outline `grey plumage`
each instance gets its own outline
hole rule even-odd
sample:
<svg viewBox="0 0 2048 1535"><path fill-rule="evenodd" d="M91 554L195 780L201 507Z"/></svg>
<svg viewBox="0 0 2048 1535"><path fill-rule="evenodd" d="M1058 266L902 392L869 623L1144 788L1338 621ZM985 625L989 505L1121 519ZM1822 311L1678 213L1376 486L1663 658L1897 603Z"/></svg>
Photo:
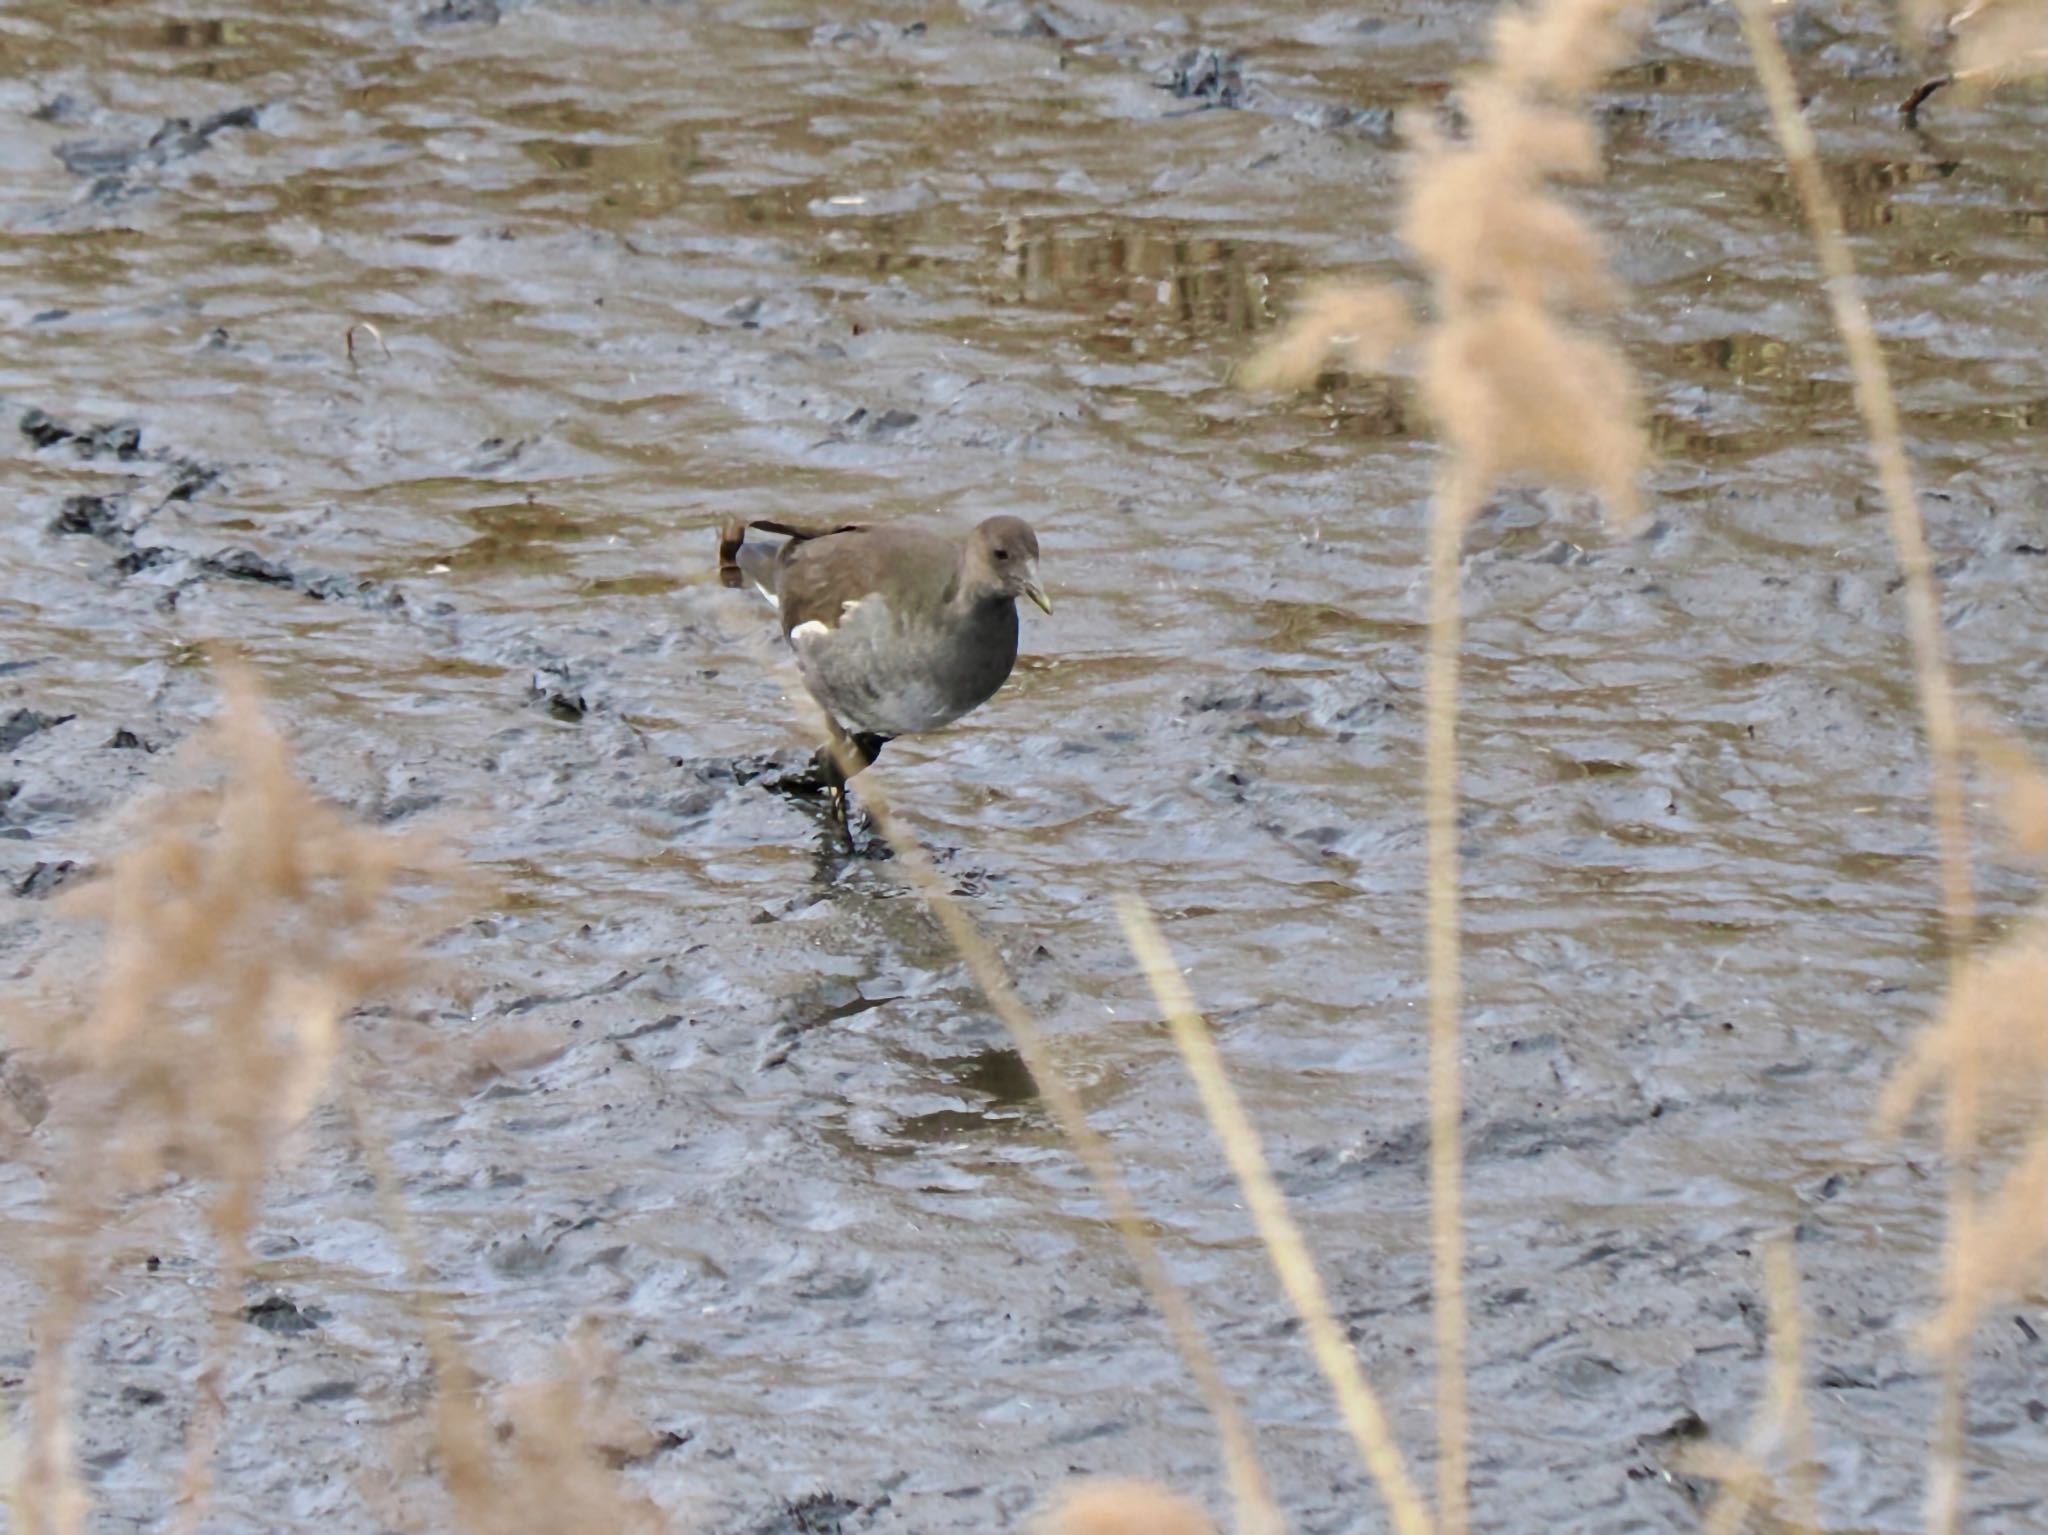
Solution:
<svg viewBox="0 0 2048 1535"><path fill-rule="evenodd" d="M949 725L994 695L1014 668L1018 642L1017 597L1024 596L1052 611L1037 578L1038 543L1029 525L1013 516L987 518L962 539L910 524L851 526L812 536L780 523L752 524L792 535L778 547L745 544L743 526L727 525L721 541L721 566L729 584L750 584L774 604L808 689L824 710L836 737L854 739L852 770L858 772L889 738Z"/></svg>

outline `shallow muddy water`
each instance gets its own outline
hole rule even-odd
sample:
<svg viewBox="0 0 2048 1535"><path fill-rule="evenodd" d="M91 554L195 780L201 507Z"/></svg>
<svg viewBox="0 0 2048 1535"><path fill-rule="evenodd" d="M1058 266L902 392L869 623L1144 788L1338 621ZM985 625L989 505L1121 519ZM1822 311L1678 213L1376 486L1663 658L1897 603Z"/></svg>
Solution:
<svg viewBox="0 0 2048 1535"><path fill-rule="evenodd" d="M694 1529L737 1532L1003 1529L1070 1472L1154 1474L1222 1504L1211 1427L997 1025L889 863L838 859L811 809L742 779L755 757L802 746L759 605L717 584L711 530L722 515L1032 517L1058 615L1025 614L1025 662L998 700L946 734L893 746L881 769L1051 1029L1244 1391L1290 1512L1307 1532L1384 1526L1118 936L1109 899L1127 884L1162 913L1417 1469L1431 1454L1421 929L1420 586L1432 450L1402 389L1365 379L1280 403L1233 393L1226 372L1309 274L1399 265L1396 109L1435 99L1482 45L1472 8L973 3L959 7L330 0L287 7L15 2L0 19L0 437L11 507L0 552L7 966L26 991L57 989L88 952L40 899L107 848L102 819L154 781L217 697L199 647L226 638L256 659L313 779L368 818L453 825L502 890L422 993L364 1023L381 1108L443 1294L494 1377L533 1375L581 1316L622 1356L618 1406L660 1436L631 1473ZM1839 358L1730 13L1679 0L1598 102L1614 173L1587 194L1634 294L1615 328L1646 376L1659 452L1646 535L1614 544L1573 498L1504 495L1470 539L1466 757L1468 1150L1476 1517L1497 1531L1692 1529L1702 1488L1675 1472L1674 1446L1702 1429L1739 1441L1763 1382L1759 1242L1796 1226L1829 1516L1853 1529L1916 1529L1934 1381L1912 1345L1942 1227L1939 1168L1862 1130L1876 1089L1942 977L1926 781L1891 555ZM1976 700L2036 742L2048 731L2048 203L2040 97L1932 104L1917 135L1890 110L1918 79L1875 12L1820 6L1788 24L1909 411L1957 660ZM434 1507L417 1467L427 1371L392 1248L339 1117L321 1117L266 1209L210 1529L373 1532ZM154 1525L173 1485L210 1272L190 1190L136 1205L81 1358L81 1446L107 1530ZM2048 1319L2034 1303L1987 1325L1975 1374L1971 1503L1990 1530L2048 1529ZM46 1187L33 1147L0 1166L0 1377L14 1395L28 1362ZM2008 921L2031 884L1988 866L1987 924Z"/></svg>

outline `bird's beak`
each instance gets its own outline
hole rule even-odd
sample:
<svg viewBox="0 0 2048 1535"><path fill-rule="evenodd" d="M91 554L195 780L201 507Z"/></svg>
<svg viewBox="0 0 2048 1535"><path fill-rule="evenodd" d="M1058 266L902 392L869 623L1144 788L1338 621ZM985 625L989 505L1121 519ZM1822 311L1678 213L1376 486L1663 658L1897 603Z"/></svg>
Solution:
<svg viewBox="0 0 2048 1535"><path fill-rule="evenodd" d="M1045 613L1050 616L1053 611L1053 605L1038 581L1034 570L1023 585L1023 593Z"/></svg>

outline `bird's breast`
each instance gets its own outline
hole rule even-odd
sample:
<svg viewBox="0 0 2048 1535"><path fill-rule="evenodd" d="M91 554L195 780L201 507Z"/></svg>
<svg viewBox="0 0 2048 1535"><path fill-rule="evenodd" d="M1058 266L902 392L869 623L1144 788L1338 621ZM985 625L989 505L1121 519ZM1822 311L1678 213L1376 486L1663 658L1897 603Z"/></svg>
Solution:
<svg viewBox="0 0 2048 1535"><path fill-rule="evenodd" d="M1018 629L1014 603L989 604L965 614L946 612L922 622L893 611L877 597L866 597L845 612L836 628L801 626L789 636L812 691L844 728L890 736L933 730L951 723L991 697L1009 676L1016 658Z"/></svg>

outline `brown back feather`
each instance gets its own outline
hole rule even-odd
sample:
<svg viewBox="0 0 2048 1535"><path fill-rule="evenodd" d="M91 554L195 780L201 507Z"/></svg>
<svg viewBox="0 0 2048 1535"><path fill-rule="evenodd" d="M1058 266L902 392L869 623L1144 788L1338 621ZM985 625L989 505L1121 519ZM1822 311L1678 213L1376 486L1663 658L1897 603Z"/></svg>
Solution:
<svg viewBox="0 0 2048 1535"><path fill-rule="evenodd" d="M739 562L739 552L749 529L787 537L791 546L809 540L862 530L867 525L851 523L828 527L808 526L779 519L761 519L747 520L732 516L721 523L718 555L721 581L726 587L736 588L745 584L745 577Z"/></svg>
<svg viewBox="0 0 2048 1535"><path fill-rule="evenodd" d="M958 549L952 540L927 529L901 524L849 527L788 542L777 561L777 588L784 634L809 621L836 629L846 604L882 590L896 601L921 599L935 605L946 599L957 575Z"/></svg>

